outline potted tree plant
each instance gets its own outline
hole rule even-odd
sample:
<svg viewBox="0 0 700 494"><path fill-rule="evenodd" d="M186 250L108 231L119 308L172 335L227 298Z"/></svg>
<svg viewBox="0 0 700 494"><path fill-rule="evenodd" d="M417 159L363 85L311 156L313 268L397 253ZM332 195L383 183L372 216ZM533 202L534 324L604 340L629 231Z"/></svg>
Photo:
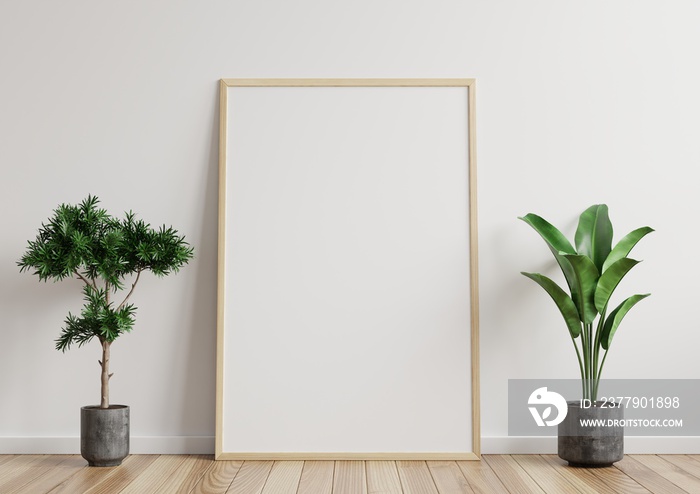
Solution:
<svg viewBox="0 0 700 494"><path fill-rule="evenodd" d="M76 279L81 282L85 303L79 316L69 313L56 343L56 349L66 352L73 344L81 346L96 338L101 345L102 357L99 361L100 369L101 395L100 405L81 407L81 453L91 466L117 466L129 453L129 406L110 404L109 394L110 368L110 347L117 338L133 328L136 309L130 300L142 272L149 271L158 276L164 276L177 271L193 257L193 250L179 233L171 227L154 229L129 211L122 220L111 216L105 210L98 207L99 198L89 196L78 205L63 204L54 210L53 216L41 227L35 240L28 242L28 248L18 263L21 272L30 270L43 281L51 280Z"/></svg>
<svg viewBox="0 0 700 494"><path fill-rule="evenodd" d="M568 402L568 413L558 430L558 455L574 466L607 466L623 458L624 431L621 426L609 428L582 427L579 419L596 418L621 420L623 411L621 404L597 403L599 383L604 364L614 336L621 322L632 307L650 294L638 294L628 297L613 309L608 308L614 291L622 279L639 261L627 257L631 250L644 236L653 231L650 227L641 227L629 233L612 247L613 231L606 204L591 206L581 214L575 236L575 248L559 230L538 215L530 214L520 218L539 233L553 254L563 273L568 287L568 293L549 278L540 274L523 272L522 274L538 283L554 301L564 319L576 351L582 383L582 400Z"/></svg>

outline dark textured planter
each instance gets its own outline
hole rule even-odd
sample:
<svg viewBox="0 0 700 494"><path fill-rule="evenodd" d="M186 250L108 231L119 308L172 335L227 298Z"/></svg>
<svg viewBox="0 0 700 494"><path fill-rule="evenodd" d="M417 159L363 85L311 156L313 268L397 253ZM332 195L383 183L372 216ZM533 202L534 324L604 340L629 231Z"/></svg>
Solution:
<svg viewBox="0 0 700 494"><path fill-rule="evenodd" d="M605 407L601 407L601 401L588 408L582 408L579 401L568 402L568 412L566 418L558 425L558 456L569 462L569 466L586 467L606 467L623 458L624 452L624 429L621 423L624 417L624 409L620 406L612 406L607 402ZM606 426L581 426L580 420L603 420ZM607 426L609 424L615 424L614 420L619 425Z"/></svg>
<svg viewBox="0 0 700 494"><path fill-rule="evenodd" d="M86 406L81 408L81 454L88 462L89 466L107 467L118 466L129 453L129 407L124 405L111 405L106 409L102 409L97 406Z"/></svg>

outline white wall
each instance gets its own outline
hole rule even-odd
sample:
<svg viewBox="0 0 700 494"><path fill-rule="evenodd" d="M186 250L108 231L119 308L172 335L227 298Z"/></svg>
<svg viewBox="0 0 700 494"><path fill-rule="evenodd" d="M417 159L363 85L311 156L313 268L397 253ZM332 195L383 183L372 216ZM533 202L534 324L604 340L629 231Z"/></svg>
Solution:
<svg viewBox="0 0 700 494"><path fill-rule="evenodd" d="M478 81L477 101L481 293L482 428L485 452L509 451L532 444L507 440L507 378L576 377L577 369L571 344L553 305L519 270L555 271L540 238L515 217L535 211L572 233L578 213L592 203L607 202L619 234L648 223L658 231L641 243L635 254L646 261L625 282L625 290L654 292L625 320L607 364L606 377L700 378L698 321L695 310L699 265L693 262L699 204L697 196L700 156L700 71L696 62L700 38L700 4L692 0L671 2L634 0L611 2L416 0L295 1L271 0L175 2L162 0L113 2L29 1L0 3L0 205L3 211L0 257L0 452L77 452L78 407L98 400L98 344L61 354L52 348L67 310L80 310L79 283L42 284L15 266L28 240L59 202L78 202L89 193L101 196L104 206L117 213L131 208L153 224L172 223L196 247L196 260L173 278L146 277L133 298L139 309L136 329L113 345L112 401L132 405L133 452L210 452L214 427L218 79L222 77L475 77ZM697 448L697 442L671 440L665 450Z"/></svg>

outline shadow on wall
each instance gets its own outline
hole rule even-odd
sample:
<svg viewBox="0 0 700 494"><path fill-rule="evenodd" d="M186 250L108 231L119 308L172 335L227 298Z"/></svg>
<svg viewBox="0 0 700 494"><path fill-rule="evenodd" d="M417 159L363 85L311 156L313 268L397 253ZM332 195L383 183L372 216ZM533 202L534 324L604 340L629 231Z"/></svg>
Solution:
<svg viewBox="0 0 700 494"><path fill-rule="evenodd" d="M190 331L187 346L187 358L183 363L186 368L184 387L187 391L180 407L182 430L187 430L188 424L202 423L201 417L206 416L207 429L200 431L189 431L189 433L204 436L214 436L215 428L216 324L217 305L218 239L218 195L219 123L218 80L211 93L216 96L212 99L211 140L208 156L205 160L206 168L204 190L201 196L203 200L201 229L195 252L198 262L198 269L195 276L193 307L193 319L189 325Z"/></svg>
<svg viewBox="0 0 700 494"><path fill-rule="evenodd" d="M493 330L498 341L510 341L513 345L499 346L499 351L489 357L499 359L498 363L494 362L496 368L509 369L533 368L533 356L543 348L558 347L560 338L562 347L567 349L568 334L564 328L554 334L535 326L542 321L563 325L560 321L561 317L555 309L548 306L547 296L531 289L531 282L521 275L521 271L539 272L560 281L559 267L553 256L542 250L543 242L539 237L530 235L530 227L515 217L510 221L506 222L498 229L489 245L492 249L490 258L498 263L498 268L490 270L504 273L490 286L482 282L482 290L489 289L481 294L483 318L490 326L489 330ZM564 231L576 227L577 219L573 217Z"/></svg>

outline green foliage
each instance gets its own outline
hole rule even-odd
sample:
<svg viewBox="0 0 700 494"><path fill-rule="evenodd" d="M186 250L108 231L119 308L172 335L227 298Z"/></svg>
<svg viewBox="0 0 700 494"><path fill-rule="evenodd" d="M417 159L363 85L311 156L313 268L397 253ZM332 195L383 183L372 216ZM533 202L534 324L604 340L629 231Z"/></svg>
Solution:
<svg viewBox="0 0 700 494"><path fill-rule="evenodd" d="M569 294L550 279L540 274L522 272L522 274L538 283L553 299L565 321L576 350L583 384L583 397L596 401L599 382L604 363L613 338L622 320L630 309L649 294L637 294L626 299L606 317L607 308L614 291L625 276L639 261L626 257L634 246L653 229L645 227L634 230L612 248L613 230L606 205L592 205L581 214L575 236L576 251L559 230L541 217L531 214L519 218L531 226L544 240L560 266L569 288ZM606 353L599 360L601 347Z"/></svg>
<svg viewBox="0 0 700 494"><path fill-rule="evenodd" d="M90 341L93 337L98 337L102 341L112 342L123 333L130 332L134 325L136 309L133 304L128 304L115 308L112 302L107 303L106 291L102 288L96 289L89 285L83 287L85 303L79 318L69 313L65 321L65 325L59 337L56 341L56 349L63 351L69 350L72 344L77 344L79 347Z"/></svg>
<svg viewBox="0 0 700 494"><path fill-rule="evenodd" d="M56 341L56 348L65 352L73 344L81 346L96 337L102 342L112 342L122 334L133 329L136 307L127 303L142 271L149 271L158 276L164 276L177 271L193 257L193 248L171 227L152 228L129 211L123 219L113 218L103 209L98 207L99 199L94 196L89 196L78 205L63 204L56 208L52 217L42 225L35 240L29 241L27 249L18 263L21 272L30 271L44 281L77 278L83 281L84 306L79 316L69 313L60 336ZM128 283L132 286L120 304L112 300Z"/></svg>
<svg viewBox="0 0 700 494"><path fill-rule="evenodd" d="M543 275L534 273L527 273L523 272L522 274L536 282L548 293L557 306L564 318L572 338L576 338L581 334L582 328L577 308L569 295L563 290L552 280Z"/></svg>

